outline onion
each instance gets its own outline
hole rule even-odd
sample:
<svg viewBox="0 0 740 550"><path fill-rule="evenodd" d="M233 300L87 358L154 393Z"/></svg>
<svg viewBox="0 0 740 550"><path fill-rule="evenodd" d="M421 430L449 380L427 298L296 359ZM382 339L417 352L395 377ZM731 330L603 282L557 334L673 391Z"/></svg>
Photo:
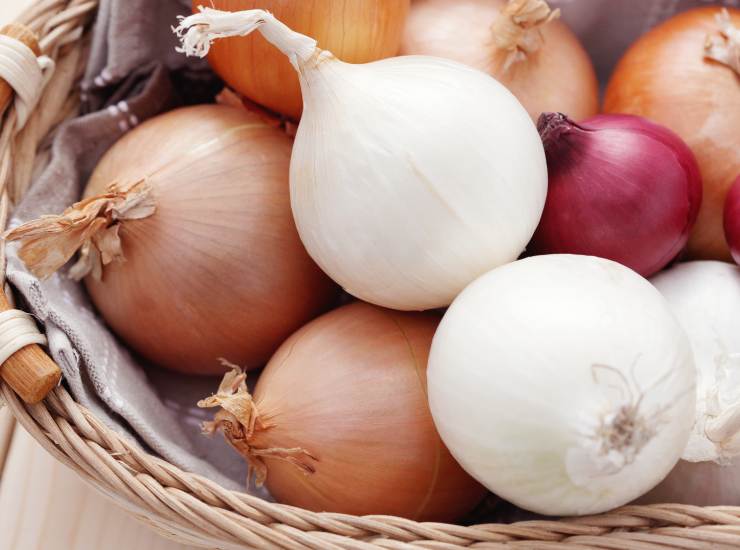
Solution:
<svg viewBox="0 0 740 550"><path fill-rule="evenodd" d="M414 0L401 47L401 54L424 54L456 60L488 73L500 81L520 100L534 120L544 111L561 111L578 120L598 113L598 85L594 70L588 55L576 37L564 23L554 20L559 12L551 12L543 0Z"/></svg>
<svg viewBox="0 0 740 550"><path fill-rule="evenodd" d="M724 226L726 238L730 248L733 258L736 263L740 264L740 175L730 189L727 196L724 213Z"/></svg>
<svg viewBox="0 0 740 550"><path fill-rule="evenodd" d="M730 253L723 233L722 218L726 192L740 171L740 67L732 67L721 62L722 52L730 52L733 47L740 48L740 32L732 34L732 25L740 27L740 10L730 8L724 21L719 7L705 7L684 12L653 29L634 44L621 60L606 90L605 111L615 113L628 113L643 116L668 127L680 135L694 151L702 173L704 188L704 201L687 247L692 258L729 259Z"/></svg>
<svg viewBox="0 0 740 550"><path fill-rule="evenodd" d="M435 430L427 404L425 372L429 348L440 317L436 314L400 313L356 302L320 317L291 336L274 355L258 381L253 398L248 394L239 368L226 376L218 394L199 403L203 407L223 406L206 430L222 429L229 441L247 460L259 483L264 482L277 501L315 511L331 511L358 515L389 514L429 521L455 521L471 510L481 499L486 491L465 473L446 450Z"/></svg>
<svg viewBox="0 0 740 550"><path fill-rule="evenodd" d="M498 268L476 280L459 295L447 311L434 337L428 368L429 401L434 420L445 444L467 471L496 494L525 509L549 515L597 514L631 501L656 485L674 467L684 449L694 420L695 374L689 341L661 295L647 281L619 263L587 256L550 255L527 258Z"/></svg>
<svg viewBox="0 0 740 550"><path fill-rule="evenodd" d="M546 152L549 176L548 197L542 218L528 250L535 253L572 253L598 256L620 262L646 277L654 274L670 262L684 247L699 210L702 192L700 171L691 151L679 137L669 130L638 117L622 115L599 115L577 124L561 114L547 113L540 118L539 128Z"/></svg>
<svg viewBox="0 0 740 550"><path fill-rule="evenodd" d="M364 63L396 55L398 51L410 0L203 0L192 0L193 11L202 5L226 11L235 11L260 8L268 11L295 30L315 38L322 48L331 50L338 58L351 63ZM223 40L213 46L209 59L212 68L231 87L261 105L294 119L300 118L302 109L301 91L298 78L288 59L260 36Z"/></svg>
<svg viewBox="0 0 740 550"><path fill-rule="evenodd" d="M243 110L220 106L200 106L177 110L144 123L117 142L101 160L91 178L85 194L88 198L60 216L47 217L25 224L10 233L9 239L22 239L21 257L30 269L43 278L59 268L82 246L82 256L70 273L85 280L90 297L110 326L129 346L154 363L183 372L205 374L223 372L216 359L222 356L232 357L251 368L263 365L283 340L304 323L323 311L336 295L335 287L309 258L298 237L290 212L288 178L291 141L283 133ZM108 186L114 181L120 185L112 191Z"/></svg>
<svg viewBox="0 0 740 550"><path fill-rule="evenodd" d="M293 31L264 10L251 10L235 13L207 9L181 20L174 30L182 39L181 51L189 55L206 56L211 43L228 36L260 32L291 60L301 77L306 108L298 128L291 161L291 204L299 233L311 257L345 290L364 301L399 310L423 310L446 306L472 280L491 269L516 259L530 240L540 218L547 192L547 168L542 142L530 117L513 95L489 75L453 61L424 56L402 56L359 65L340 62L330 52L318 49L314 40Z"/></svg>
<svg viewBox="0 0 740 550"><path fill-rule="evenodd" d="M712 261L696 261L677 265L653 278L652 282L666 298L689 337L698 373L696 417L693 430L681 462L659 486L642 500L649 502L671 502L700 505L740 505L740 267L728 263Z"/></svg>

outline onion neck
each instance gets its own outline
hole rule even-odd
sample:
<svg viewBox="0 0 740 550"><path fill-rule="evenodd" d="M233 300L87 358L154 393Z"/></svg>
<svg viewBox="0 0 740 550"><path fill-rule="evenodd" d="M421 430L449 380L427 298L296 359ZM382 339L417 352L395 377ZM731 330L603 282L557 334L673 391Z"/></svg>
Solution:
<svg viewBox="0 0 740 550"><path fill-rule="evenodd" d="M201 408L220 408L212 421L203 423L203 432L209 436L217 431L222 431L229 444L244 457L248 464L247 487L254 476L256 486L261 487L266 480L268 471L265 459L283 460L293 465L306 475L315 473L314 463L319 461L316 457L303 448L267 447L255 446L254 441L257 434L270 429L261 416L258 407L248 389L246 383L246 373L239 367L221 359L222 364L231 369L224 377L216 394L199 401L197 406Z"/></svg>
<svg viewBox="0 0 740 550"><path fill-rule="evenodd" d="M734 26L730 17L729 11L724 7L716 17L716 21L719 28L717 32L707 35L704 46L706 57L724 64L740 75L740 29Z"/></svg>
<svg viewBox="0 0 740 550"><path fill-rule="evenodd" d="M507 53L503 68L505 72L514 63L523 61L542 46L543 42L541 27L560 16L560 9L552 10L545 0L509 0L493 23L491 30L494 44L497 49Z"/></svg>
<svg viewBox="0 0 740 550"><path fill-rule="evenodd" d="M257 30L272 44L288 57L293 66L298 71L322 51L318 49L315 40L292 30L267 11L257 9L234 12L228 12L199 6L199 12L187 17L179 17L179 25L172 29L181 40L181 47L176 50L189 56L205 57L214 41L228 37L245 36Z"/></svg>
<svg viewBox="0 0 740 550"><path fill-rule="evenodd" d="M703 435L714 447L713 451L716 456L715 460L720 463L725 463L731 461L740 454L740 403L736 386L737 370L740 366L740 353L730 353L724 352L715 359L717 372L713 387L707 392L703 422Z"/></svg>
<svg viewBox="0 0 740 550"><path fill-rule="evenodd" d="M69 276L77 281L91 274L96 280L101 280L104 266L125 260L119 233L121 221L147 218L156 212L156 204L150 185L143 179L124 187L114 183L107 188L106 193L85 199L71 206L60 215L45 216L25 223L7 232L3 237L8 241L21 241L19 256L34 275L42 279L48 278L65 264L79 251L79 259L70 269Z"/></svg>
<svg viewBox="0 0 740 550"><path fill-rule="evenodd" d="M726 444L736 437L740 432L740 402L726 409L718 416L707 420L705 427L705 434L709 440L719 445Z"/></svg>
<svg viewBox="0 0 740 550"><path fill-rule="evenodd" d="M542 113L538 119L537 128L548 156L559 151L565 142L567 137L576 134L580 135L590 131L576 123L561 113Z"/></svg>

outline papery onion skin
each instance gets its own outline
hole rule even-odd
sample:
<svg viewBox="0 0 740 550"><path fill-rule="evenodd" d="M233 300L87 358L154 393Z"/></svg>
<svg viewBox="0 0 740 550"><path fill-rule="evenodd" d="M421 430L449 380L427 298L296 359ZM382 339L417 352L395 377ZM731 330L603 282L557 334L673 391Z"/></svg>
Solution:
<svg viewBox="0 0 740 550"><path fill-rule="evenodd" d="M112 181L127 183L145 177L154 192L158 209L150 218L121 222L120 233L126 262L106 265L101 282L91 277L84 279L92 300L113 330L132 348L152 362L171 369L192 374L221 374L218 357L229 357L251 368L262 366L285 338L307 321L326 310L336 297L336 288L309 258L296 232L289 205L288 175L291 141L283 133L243 110L220 106L206 105L176 110L146 122L119 140L100 161L87 186L86 196L100 194Z"/></svg>
<svg viewBox="0 0 740 550"><path fill-rule="evenodd" d="M657 289L632 271L612 261L587 256L549 255L527 258L495 269L469 285L448 309L434 337L428 368L430 408L441 437L461 465L494 493L520 507L546 515L578 515L604 512L633 500L655 486L674 467L684 449L694 420L695 374L688 339Z"/></svg>
<svg viewBox="0 0 740 550"><path fill-rule="evenodd" d="M315 38L321 48L331 50L338 58L351 63L366 63L398 54L404 25L411 0L192 0L193 12L201 5L226 11L235 11L259 8L266 10L296 31ZM295 70L284 56L260 36L224 39L214 45L208 59L215 72L232 88L265 107L296 120L300 118L303 106L299 82Z"/></svg>
<svg viewBox="0 0 740 550"><path fill-rule="evenodd" d="M722 214L727 191L740 170L740 78L730 67L704 57L704 44L708 35L716 35L719 29L716 17L722 10L718 7L703 7L681 13L647 33L630 48L619 63L606 89L604 111L610 113L627 113L646 117L675 131L694 151L702 173L704 189L703 205L688 244L689 255L693 258L729 260L730 254L722 229ZM735 27L740 26L740 9L727 8Z"/></svg>
<svg viewBox="0 0 740 550"><path fill-rule="evenodd" d="M485 490L464 472L443 445L433 424L426 397L426 363L433 335L439 321L438 314L399 313L356 302L322 316L295 333L277 351L262 374L255 389L254 398L261 420L268 428L256 431L250 443L254 448L304 448L318 459L310 463L316 471L308 475L287 461L265 457L268 490L280 502L315 511L330 511L357 515L386 514L427 521L456 521L470 511L483 497Z"/></svg>
<svg viewBox="0 0 740 550"><path fill-rule="evenodd" d="M508 52L500 50L492 39L492 25L508 0L415 0L412 4L401 47L401 55L428 55L451 59L471 66L492 75L509 89L521 102L535 122L542 112L556 111L565 113L575 120L583 119L598 113L598 82L589 56L573 32L561 21L553 20L538 28L543 40L538 49L505 69L505 62Z"/></svg>
<svg viewBox="0 0 740 550"><path fill-rule="evenodd" d="M650 280L667 300L689 337L697 369L697 404L696 419L689 442L679 463L663 482L641 500L645 502L672 502L705 506L740 504L740 433L737 429L737 409L740 404L740 388L737 381L740 366L740 267L729 263L713 261L695 261L677 264Z"/></svg>
<svg viewBox="0 0 740 550"><path fill-rule="evenodd" d="M727 241L730 247L732 256L736 263L740 264L740 175L731 188L727 195L724 213L724 228Z"/></svg>
<svg viewBox="0 0 740 550"><path fill-rule="evenodd" d="M701 175L693 153L679 137L669 130L640 117L624 115L598 115L577 124L560 114L548 113L540 118L539 127L547 155L549 179L548 196L542 218L528 249L533 254L568 253L598 256L619 262L647 277L659 271L678 255L687 243L690 230L696 220L702 197Z"/></svg>

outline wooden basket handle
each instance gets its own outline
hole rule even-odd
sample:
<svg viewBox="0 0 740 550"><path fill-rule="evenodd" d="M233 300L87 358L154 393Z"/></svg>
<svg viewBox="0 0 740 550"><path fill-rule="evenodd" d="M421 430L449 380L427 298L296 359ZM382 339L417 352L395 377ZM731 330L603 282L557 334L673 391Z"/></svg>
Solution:
<svg viewBox="0 0 740 550"><path fill-rule="evenodd" d="M41 401L59 382L61 378L61 370L45 352L37 344L31 344L17 351L0 366L0 377L27 403L32 404ZM38 39L34 32L20 24L13 23L0 28L0 33L14 38L28 46L37 56L41 53ZM14 91L8 83L0 78L0 115L4 112L14 96ZM0 291L0 311L13 309L4 292Z"/></svg>
<svg viewBox="0 0 740 550"><path fill-rule="evenodd" d="M41 51L37 35L32 30L21 24L15 23L11 23L0 28L0 34L14 38L29 47L33 52L37 56L41 55ZM10 103L14 95L14 90L6 81L0 78L0 114L2 114Z"/></svg>

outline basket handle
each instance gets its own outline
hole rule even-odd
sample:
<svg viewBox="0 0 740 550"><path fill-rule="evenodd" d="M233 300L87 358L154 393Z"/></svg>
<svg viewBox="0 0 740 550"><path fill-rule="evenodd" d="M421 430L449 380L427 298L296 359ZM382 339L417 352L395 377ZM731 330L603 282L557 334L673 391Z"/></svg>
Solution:
<svg viewBox="0 0 740 550"><path fill-rule="evenodd" d="M27 46L37 56L41 56L41 50L37 35L30 29L24 25L17 23L11 23L0 28L0 34L13 38ZM3 113L13 98L14 94L13 88L4 80L0 77L0 115Z"/></svg>
<svg viewBox="0 0 740 550"><path fill-rule="evenodd" d="M10 356L0 367L0 377L27 403L32 404L41 401L59 382L61 378L61 370L43 350L37 344L31 344L20 349ZM38 39L34 32L21 24L13 23L0 28L0 34L12 37L28 46L37 56L41 54ZM13 99L14 91L8 83L0 78L0 116ZM13 309L4 292L0 291L0 312Z"/></svg>

